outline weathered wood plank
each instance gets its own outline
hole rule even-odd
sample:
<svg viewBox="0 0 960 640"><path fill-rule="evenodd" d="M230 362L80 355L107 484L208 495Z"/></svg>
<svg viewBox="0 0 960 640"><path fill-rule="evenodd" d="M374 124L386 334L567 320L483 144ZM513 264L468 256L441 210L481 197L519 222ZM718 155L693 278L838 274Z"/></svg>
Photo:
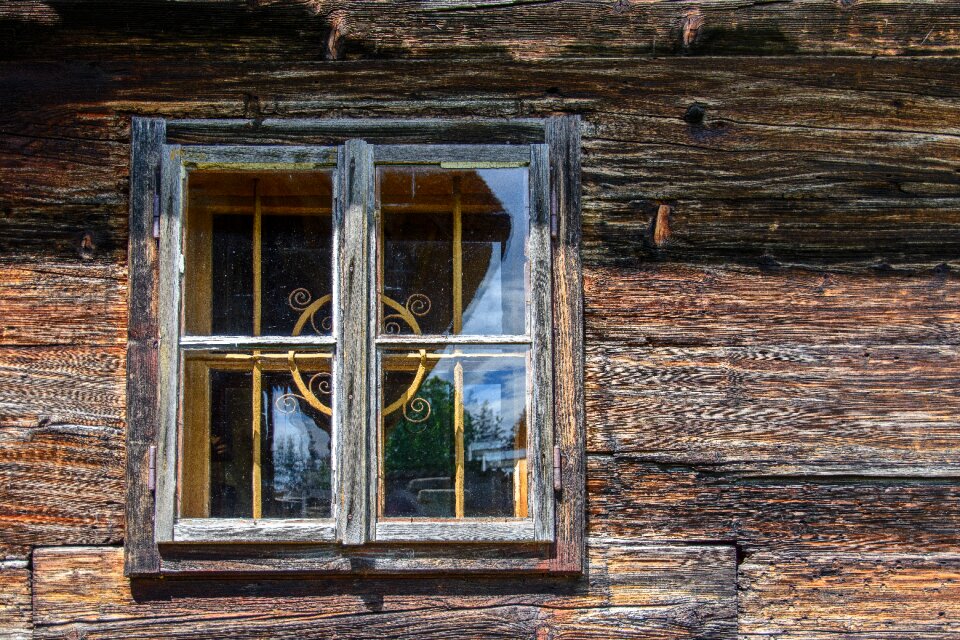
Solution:
<svg viewBox="0 0 960 640"><path fill-rule="evenodd" d="M32 640L32 622L31 573L26 560L6 560L0 559L0 636L8 640Z"/></svg>
<svg viewBox="0 0 960 640"><path fill-rule="evenodd" d="M62 346L17 348L13 347L0 347L0 427L14 426L34 427L40 424L69 424L119 427L123 422L124 400L124 349L121 345L80 347Z"/></svg>
<svg viewBox="0 0 960 640"><path fill-rule="evenodd" d="M949 346L876 345L637 348L606 344L588 347L586 388L587 408L591 426L588 436L589 451L626 453L668 463L702 463L758 473L780 475L833 473L960 476L960 443L958 421L960 410L960 348Z"/></svg>
<svg viewBox="0 0 960 640"><path fill-rule="evenodd" d="M194 59L229 54L257 59L282 56L280 49L294 57L315 60L367 57L429 58L438 56L485 57L496 59L536 59L552 56L649 56L679 54L855 54L956 53L960 20L952 3L903 0L864 0L851 4L815 0L778 4L733 4L719 0L708 0L694 4L654 0L603 2L596 0L566 0L547 2L520 0L441 1L411 5L400 0L381 0L359 4L336 0L308 4L287 0L250 4L241 1L192 3L169 6L143 1L116 6L102 2L30 1L3 8L0 19L6 55L43 55L54 51L57 42L66 56L90 55L83 45L93 38L108 52L137 41L138 48L156 54ZM244 45L240 51L227 45L238 40Z"/></svg>
<svg viewBox="0 0 960 640"><path fill-rule="evenodd" d="M0 67L3 87L19 96L4 116L11 125L38 131L27 142L0 147L0 178L9 186L0 197L11 213L9 234L24 234L21 217L40 206L88 207L114 208L125 203L126 139L113 121L130 110L174 116L248 117L251 92L272 98L254 116L269 117L261 128L252 123L243 141L259 143L292 142L293 138L275 126L279 118L349 115L406 118L447 116L525 117L573 110L585 115L584 252L587 264L632 264L644 260L831 264L956 265L960 248L960 181L955 170L959 160L960 72L950 59L713 58L598 61L594 60L507 62L495 66L479 61L367 61L325 65L199 61L188 68L152 58L137 58L138 75L127 74L128 64L119 54L100 63L98 76L78 84L78 70L66 63L21 63ZM96 136L110 147L94 153L96 160L65 155L64 147ZM122 219L106 218L95 244L123 246ZM655 244L650 221L664 200L671 205L670 232ZM80 112L101 126L92 133L89 124L63 118L64 112ZM329 132L309 133L300 143L334 142ZM26 76L43 90L25 90ZM76 232L82 237L87 224L77 218ZM97 84L102 91L92 95L87 84ZM202 139L214 143L216 127Z"/></svg>
<svg viewBox="0 0 960 640"><path fill-rule="evenodd" d="M162 635L173 638L211 634L234 637L372 637L456 638L468 629L472 638L577 637L728 638L735 637L736 561L733 546L680 546L640 545L613 540L597 540L591 548L589 577L576 581L558 579L507 581L500 579L359 579L223 581L139 581L132 584L122 576L121 551L107 548L40 549L33 555L36 637L57 637L69 631L100 638Z"/></svg>
<svg viewBox="0 0 960 640"><path fill-rule="evenodd" d="M75 205L57 204L63 198L60 192L48 204L26 205L16 202L0 207L0 266L26 267L36 265L38 269L50 266L52 260L62 267L80 264L85 266L85 270L95 272L94 265L102 266L120 263L125 255L127 236L127 218L125 205ZM6 190L0 198L8 197Z"/></svg>
<svg viewBox="0 0 960 640"><path fill-rule="evenodd" d="M13 546L88 544L118 544L123 538L123 464L124 456L122 432L118 428L69 425L51 425L32 429L0 428L0 546Z"/></svg>
<svg viewBox="0 0 960 640"><path fill-rule="evenodd" d="M823 550L854 552L956 552L957 524L960 519L960 485L955 478L925 478L841 476L772 477L718 472L709 465L690 466L658 464L629 456L588 456L589 532L591 536L612 536L635 540L684 541L735 541L744 550L810 551Z"/></svg>
<svg viewBox="0 0 960 640"><path fill-rule="evenodd" d="M856 640L881 637L925 639L945 639L960 636L960 553L920 554L919 549L914 553L897 554L817 553L792 554L760 553L749 555L740 568L739 630L741 639L770 638L816 640L842 638Z"/></svg>
<svg viewBox="0 0 960 640"><path fill-rule="evenodd" d="M827 273L819 270L710 267L669 264L641 264L634 267L605 267L594 265L585 271L586 334L590 342L631 346L765 346L797 344L837 345L896 345L901 344L960 345L960 278L944 269L909 275L879 271L855 273Z"/></svg>
<svg viewBox="0 0 960 640"><path fill-rule="evenodd" d="M119 345L125 342L126 326L126 272L119 265L45 260L31 264L20 265L9 264L0 266L0 345L7 347L19 346L94 345ZM44 221L37 219L36 226L41 227Z"/></svg>

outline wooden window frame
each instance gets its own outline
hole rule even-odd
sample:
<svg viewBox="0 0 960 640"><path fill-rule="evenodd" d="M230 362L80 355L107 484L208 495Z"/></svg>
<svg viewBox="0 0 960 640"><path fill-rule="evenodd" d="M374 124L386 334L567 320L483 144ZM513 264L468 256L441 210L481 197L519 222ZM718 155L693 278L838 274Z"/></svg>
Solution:
<svg viewBox="0 0 960 640"><path fill-rule="evenodd" d="M131 576L259 573L580 573L584 559L584 444L582 278L580 262L580 188L579 117L566 116L537 120L327 120L217 121L132 118L131 135L130 315L128 345L126 573ZM376 269L370 268L375 225L374 171L377 164L441 164L464 166L495 163L529 164L531 172L531 299L535 320L529 326L535 414L530 432L535 459L531 463L531 518L520 521L389 522L375 518L379 384L369 381L378 368L378 346L422 347L505 342L491 337L376 337ZM334 456L366 463L345 465L333 477L335 495L346 496L329 520L174 519L179 359L181 349L285 347L292 345L338 349L334 405L339 424L363 424L364 429L335 429ZM339 166L353 169L335 172L335 263L335 274L334 336L293 338L179 338L180 222L185 168L314 168ZM369 277L349 278L351 264Z"/></svg>

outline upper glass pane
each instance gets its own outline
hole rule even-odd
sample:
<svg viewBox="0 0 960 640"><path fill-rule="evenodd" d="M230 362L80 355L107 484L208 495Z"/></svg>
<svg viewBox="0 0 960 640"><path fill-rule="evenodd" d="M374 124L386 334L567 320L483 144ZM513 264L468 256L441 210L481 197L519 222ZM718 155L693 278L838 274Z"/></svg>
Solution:
<svg viewBox="0 0 960 640"><path fill-rule="evenodd" d="M526 333L526 242L529 216L528 173L525 168L459 170L434 167L380 166L377 170L377 194L381 216L378 287L381 298L380 332L384 334L426 334L521 335Z"/></svg>
<svg viewBox="0 0 960 640"><path fill-rule="evenodd" d="M230 335L253 336L330 335L331 327L332 255L332 170L285 172L242 172L196 171L188 175L184 251L184 322L187 335Z"/></svg>

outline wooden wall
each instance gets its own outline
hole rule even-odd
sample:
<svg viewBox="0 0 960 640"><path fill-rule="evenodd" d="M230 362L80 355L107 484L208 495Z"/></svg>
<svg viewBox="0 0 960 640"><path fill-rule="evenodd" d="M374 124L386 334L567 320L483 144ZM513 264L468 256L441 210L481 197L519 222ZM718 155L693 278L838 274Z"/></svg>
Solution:
<svg viewBox="0 0 960 640"><path fill-rule="evenodd" d="M771 2L632 0L229 0L225 2L27 0L0 5L0 636L15 638L247 637L828 638L960 638L960 58L960 3L956 0L802 0ZM129 119L134 114L183 118L540 116L582 113L587 364L589 571L582 580L353 580L130 584L122 575Z"/></svg>

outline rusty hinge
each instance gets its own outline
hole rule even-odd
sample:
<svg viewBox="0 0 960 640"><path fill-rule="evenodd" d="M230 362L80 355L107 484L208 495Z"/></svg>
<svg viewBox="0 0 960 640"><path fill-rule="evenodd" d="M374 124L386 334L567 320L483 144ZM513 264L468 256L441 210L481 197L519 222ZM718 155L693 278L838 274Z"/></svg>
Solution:
<svg viewBox="0 0 960 640"><path fill-rule="evenodd" d="M562 453L559 445L555 445L553 452L553 486L555 492L560 492L562 488Z"/></svg>
<svg viewBox="0 0 960 640"><path fill-rule="evenodd" d="M148 487L150 491L155 491L156 487L156 452L157 454L156 446L152 445L148 447Z"/></svg>

